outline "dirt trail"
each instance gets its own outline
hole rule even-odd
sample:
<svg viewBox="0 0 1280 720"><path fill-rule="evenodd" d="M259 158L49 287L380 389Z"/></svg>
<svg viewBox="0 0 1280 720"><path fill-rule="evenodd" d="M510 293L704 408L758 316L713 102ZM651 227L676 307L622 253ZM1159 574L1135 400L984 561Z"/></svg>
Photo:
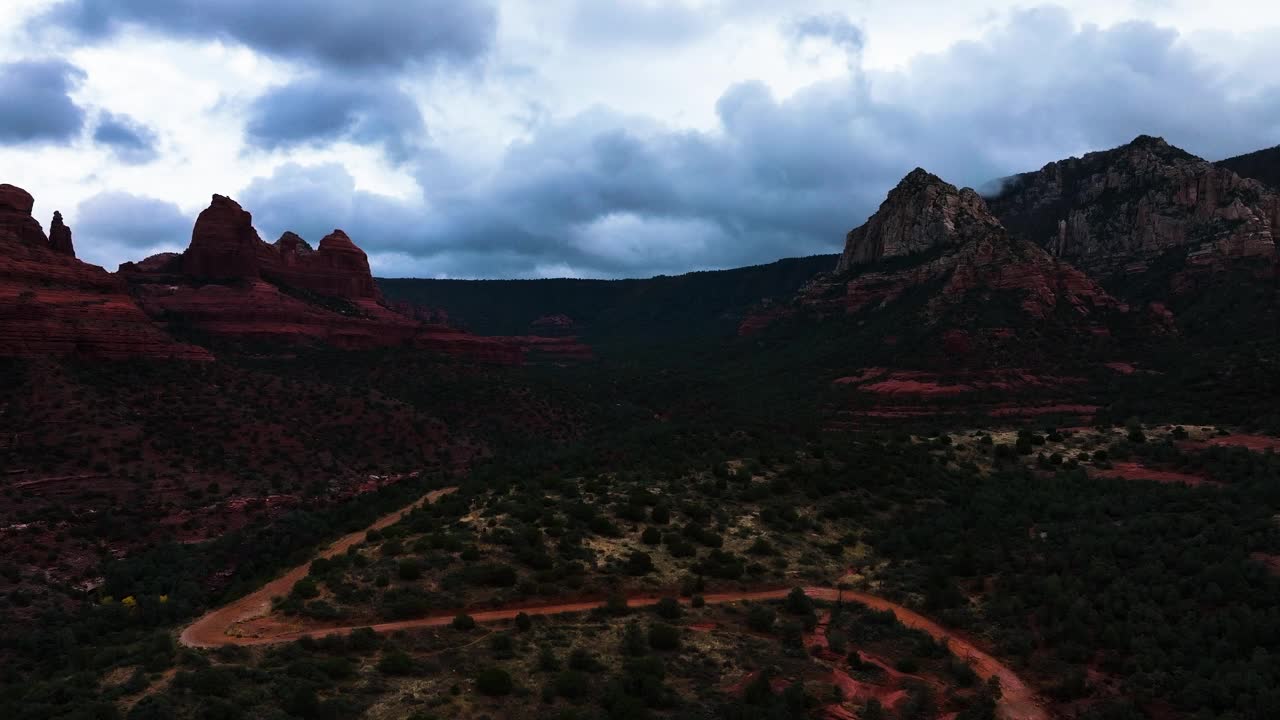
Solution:
<svg viewBox="0 0 1280 720"><path fill-rule="evenodd" d="M245 639L232 637L227 634L233 626L269 614L272 598L288 594L297 583L309 573L310 561L293 569L254 592L206 614L184 629L179 640L184 646L207 648L231 644L247 644L236 642ZM405 507L381 517L367 528L344 536L320 552L316 557L329 558L345 552L350 547L364 541L368 530L382 529L394 524L413 510L455 491L456 486L428 492L424 497ZM266 642L278 642L282 639L267 639Z"/></svg>
<svg viewBox="0 0 1280 720"><path fill-rule="evenodd" d="M314 628L293 627L274 621L251 623L270 614L272 598L286 594L310 571L308 563L294 569L251 594L203 616L183 631L179 640L187 647L208 648L230 645L244 646L263 645L345 634L366 627L378 633L449 625L458 613L452 612L395 622ZM827 601L855 602L874 609L891 611L903 625L922 631L945 643L953 654L967 660L982 679L998 676L1003 693L998 713L1002 720L1049 720L1050 716L1037 698L1034 691L1009 668L965 639L928 618L885 598L861 592L823 587L805 587L804 591L811 598ZM470 615L478 624L512 620L520 613L539 616L586 612L604 606L605 600L578 601L471 611ZM432 502L457 488L447 488L433 492L411 505L381 518L367 529L344 536L320 553L318 557L331 557L364 540L367 530L386 528L423 503ZM704 594L705 603L712 604L785 599L790 588L770 588L758 590ZM628 607L645 607L656 604L663 596L646 594L627 597ZM252 634L231 634L249 629Z"/></svg>

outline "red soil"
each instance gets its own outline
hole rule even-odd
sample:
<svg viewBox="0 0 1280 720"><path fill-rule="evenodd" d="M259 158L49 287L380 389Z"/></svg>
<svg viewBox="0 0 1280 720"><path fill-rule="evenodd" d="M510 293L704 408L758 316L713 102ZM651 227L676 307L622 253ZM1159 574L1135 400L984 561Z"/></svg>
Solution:
<svg viewBox="0 0 1280 720"><path fill-rule="evenodd" d="M1055 404L1051 405L1025 407L1015 406L1009 406L994 408L988 413L993 417L1020 417L1053 414L1062 414L1093 415L1100 407L1096 405L1072 404Z"/></svg>
<svg viewBox="0 0 1280 720"><path fill-rule="evenodd" d="M840 688L844 701L864 704L871 699L876 699L885 707L891 709L908 695L905 690L879 685L861 682L851 677L843 671L837 669L832 672L830 679L831 684Z"/></svg>
<svg viewBox="0 0 1280 720"><path fill-rule="evenodd" d="M1258 452L1269 450L1280 452L1280 438L1267 436L1236 434L1212 438L1207 441L1209 445L1242 447Z"/></svg>
<svg viewBox="0 0 1280 720"><path fill-rule="evenodd" d="M1123 362L1111 362L1103 364L1105 367L1123 375L1130 375L1136 372L1136 368L1131 363Z"/></svg>
<svg viewBox="0 0 1280 720"><path fill-rule="evenodd" d="M1148 480L1165 483L1183 483L1189 485L1220 484L1205 477L1173 471L1155 470L1134 462L1116 462L1111 469L1090 469L1090 474L1096 477L1104 477L1135 480Z"/></svg>
<svg viewBox="0 0 1280 720"><path fill-rule="evenodd" d="M1272 575L1280 576L1280 555L1276 555L1263 553L1252 553L1250 557L1263 565Z"/></svg>

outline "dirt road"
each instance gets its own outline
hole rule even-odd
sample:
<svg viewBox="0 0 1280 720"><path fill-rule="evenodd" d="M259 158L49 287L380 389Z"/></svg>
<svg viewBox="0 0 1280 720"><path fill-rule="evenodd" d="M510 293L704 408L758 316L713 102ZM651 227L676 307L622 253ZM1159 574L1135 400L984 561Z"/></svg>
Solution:
<svg viewBox="0 0 1280 720"><path fill-rule="evenodd" d="M309 562L293 569L250 594L206 614L185 629L179 639L182 644L189 647L207 648L230 644L244 644L235 641L244 639L228 636L228 631L235 626L255 618L263 617L270 613L272 598L288 594L297 583L309 573ZM411 504L387 515L381 517L366 529L351 533L337 540L318 554L318 558L329 558L345 552L350 547L364 541L368 530L382 529L394 524L410 512L426 503L434 503L437 499L455 491L456 486L433 491ZM287 638L267 639L267 642L278 642Z"/></svg>
<svg viewBox="0 0 1280 720"><path fill-rule="evenodd" d="M230 645L246 646L282 643L308 637L315 638L346 634L361 628L369 628L379 633L449 625L457 613L446 613L402 621L321 628L309 627L291 627L283 622L267 619L273 597L287 594L309 571L309 563L294 569L251 594L203 616L183 631L179 640L187 647L208 648ZM890 610L903 625L922 631L947 644L952 653L969 661L976 673L985 680L993 676L998 677L1004 694L998 712L1002 720L1049 720L1050 716L1043 708L1032 689L1009 668L965 639L928 618L885 598L861 592L823 587L805 587L808 597L828 601L855 602L877 610ZM585 612L604 606L603 599L472 611L470 615L478 624L512 620L520 613L540 616ZM366 529L343 537L321 552L318 557L332 557L363 541L368 530L386 528L423 503L432 502L457 488L448 488L432 492L414 504L383 517ZM785 587L708 594L703 597L708 604L785 599L790 590ZM643 607L656 604L661 595L636 595L628 598L628 607Z"/></svg>

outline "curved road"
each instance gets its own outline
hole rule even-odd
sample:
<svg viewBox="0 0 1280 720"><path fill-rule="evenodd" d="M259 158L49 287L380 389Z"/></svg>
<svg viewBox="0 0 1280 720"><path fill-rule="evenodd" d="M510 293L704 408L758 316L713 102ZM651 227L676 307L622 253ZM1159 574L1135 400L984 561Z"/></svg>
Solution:
<svg viewBox="0 0 1280 720"><path fill-rule="evenodd" d="M368 628L380 633L417 628L446 626L451 623L457 613L440 614L402 621L321 628L294 628L270 622L254 627L254 634L232 634L233 629L244 631L252 621L265 618L270 612L272 598L286 594L310 571L308 563L297 567L251 594L206 614L184 629L180 636L182 645L195 648L210 648L229 645L247 646L283 643L307 637L314 638L345 634L357 629ZM852 601L877 610L890 610L904 626L922 631L947 645L951 653L968 660L982 680L998 676L1003 693L998 713L1003 720L1046 720L1050 718L1031 687L1000 661L934 621L888 599L862 592L814 586L803 588L808 597L826 601ZM550 615L585 612L603 606L605 601L593 600L473 611L469 613L479 624L512 620L521 612L531 615ZM380 518L368 528L342 537L316 556L322 558L332 557L363 541L368 530L381 529L393 524L411 511L456 490L452 487L431 492L411 505ZM760 590L705 594L707 604L784 599L791 590L772 588ZM662 596L636 595L626 599L629 607L644 607L657 603Z"/></svg>

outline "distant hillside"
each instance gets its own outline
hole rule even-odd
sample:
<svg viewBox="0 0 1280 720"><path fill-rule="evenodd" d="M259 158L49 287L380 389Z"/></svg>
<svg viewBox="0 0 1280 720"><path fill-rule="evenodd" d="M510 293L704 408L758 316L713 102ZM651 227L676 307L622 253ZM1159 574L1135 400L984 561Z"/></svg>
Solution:
<svg viewBox="0 0 1280 720"><path fill-rule="evenodd" d="M492 280L378 279L379 287L388 301L403 301L445 310L457 322L476 333L502 335L528 333L532 322L545 316L564 315L572 319L576 331L591 341L675 339L707 334L732 334L750 306L766 298L791 297L799 287L818 273L832 270L837 260L835 254L781 260L770 264L718 271L707 271L637 280L584 280L578 279Z"/></svg>
<svg viewBox="0 0 1280 720"><path fill-rule="evenodd" d="M1228 169L1243 177L1251 178L1259 181L1272 188L1280 188L1280 145L1219 161L1213 164Z"/></svg>

